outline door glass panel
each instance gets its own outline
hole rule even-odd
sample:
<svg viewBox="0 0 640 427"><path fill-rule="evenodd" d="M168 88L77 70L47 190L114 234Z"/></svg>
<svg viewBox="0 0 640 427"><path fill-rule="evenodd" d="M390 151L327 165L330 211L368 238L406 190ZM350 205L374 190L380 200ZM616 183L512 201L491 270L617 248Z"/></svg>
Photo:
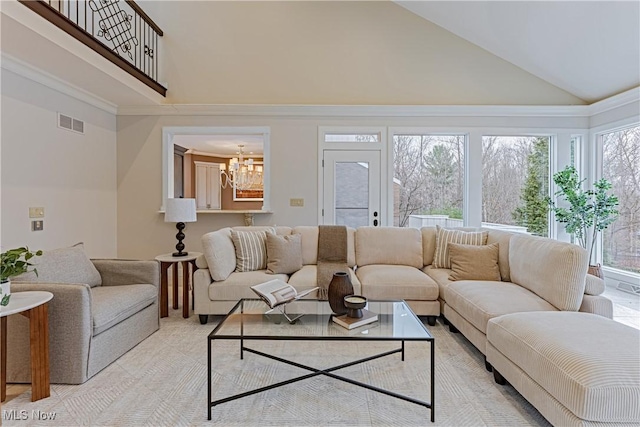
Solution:
<svg viewBox="0 0 640 427"><path fill-rule="evenodd" d="M363 226L369 225L369 163L365 162L336 162L335 167L335 223L338 225L344 225L355 228Z"/></svg>

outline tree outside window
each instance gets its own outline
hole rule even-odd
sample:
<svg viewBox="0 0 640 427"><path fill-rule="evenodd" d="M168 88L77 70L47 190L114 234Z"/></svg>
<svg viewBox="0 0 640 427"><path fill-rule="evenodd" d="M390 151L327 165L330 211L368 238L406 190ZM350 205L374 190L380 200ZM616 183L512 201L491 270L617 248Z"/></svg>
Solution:
<svg viewBox="0 0 640 427"><path fill-rule="evenodd" d="M507 136L484 136L483 141L483 196L482 217L483 225L501 228L519 227L529 233L541 236L548 236L548 209L547 198L549 194L549 137Z"/></svg>
<svg viewBox="0 0 640 427"><path fill-rule="evenodd" d="M408 226L410 215L442 215L462 221L463 205L464 163L464 135L424 135L394 135L393 141L394 145L394 225L404 227Z"/></svg>
<svg viewBox="0 0 640 427"><path fill-rule="evenodd" d="M602 160L603 172L602 177L609 181L612 185L611 193L616 195L619 200L619 217L603 233L603 264L607 266L632 272L640 273L640 125L622 130L602 135L603 156Z"/></svg>

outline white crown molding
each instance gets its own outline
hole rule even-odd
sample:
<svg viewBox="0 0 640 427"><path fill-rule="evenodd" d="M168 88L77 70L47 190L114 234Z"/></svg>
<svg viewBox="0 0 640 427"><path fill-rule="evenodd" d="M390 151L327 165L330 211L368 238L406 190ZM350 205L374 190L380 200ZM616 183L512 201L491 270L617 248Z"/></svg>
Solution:
<svg viewBox="0 0 640 427"><path fill-rule="evenodd" d="M282 105L198 104L173 104L157 106L123 106L118 108L118 115L142 115L213 116L309 116L340 117L473 117L481 116L490 117L588 117L588 106L504 106L482 105L475 106L455 105L411 105L407 106L397 105Z"/></svg>
<svg viewBox="0 0 640 427"><path fill-rule="evenodd" d="M87 91L71 84L12 56L1 52L0 63L1 68L7 70L38 83L42 84L52 89L86 103L114 115L118 113L118 106Z"/></svg>
<svg viewBox="0 0 640 427"><path fill-rule="evenodd" d="M595 115L636 102L640 102L640 87L634 88L592 104L588 106L589 116Z"/></svg>

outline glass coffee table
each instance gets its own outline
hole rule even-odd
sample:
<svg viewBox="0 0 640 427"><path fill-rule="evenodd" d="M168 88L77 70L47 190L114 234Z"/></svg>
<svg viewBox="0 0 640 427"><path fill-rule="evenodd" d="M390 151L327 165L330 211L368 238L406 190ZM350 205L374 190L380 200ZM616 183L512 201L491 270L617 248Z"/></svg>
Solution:
<svg viewBox="0 0 640 427"><path fill-rule="evenodd" d="M429 408L431 412L431 421L434 422L434 394L435 390L434 371L435 340L428 330L403 300L370 300L366 309L378 314L379 321L350 330L333 323L331 310L327 301L301 300L286 305L289 316L295 313L304 315L293 323L289 323L281 314L264 314L268 307L261 299L241 299L208 336L208 420L212 420L212 408L217 405L321 375L329 377ZM244 359L244 351L310 371L310 373L297 377L228 397L212 401L212 347L215 340L238 340L240 345L240 359ZM430 343L430 402L426 402L338 375L334 372L348 367L398 353L404 362L405 341L425 341ZM245 346L245 342L255 340L326 341L396 341L400 344L399 348L329 368L318 369L250 348Z"/></svg>

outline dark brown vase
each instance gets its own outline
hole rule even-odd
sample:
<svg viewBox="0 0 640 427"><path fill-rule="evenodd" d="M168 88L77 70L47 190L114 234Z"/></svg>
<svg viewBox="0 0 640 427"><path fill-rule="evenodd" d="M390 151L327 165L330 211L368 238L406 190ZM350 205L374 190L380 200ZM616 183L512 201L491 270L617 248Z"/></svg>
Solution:
<svg viewBox="0 0 640 427"><path fill-rule="evenodd" d="M347 272L335 272L328 288L328 301L333 312L338 315L346 314L348 310L344 303L344 296L351 295L355 292Z"/></svg>

